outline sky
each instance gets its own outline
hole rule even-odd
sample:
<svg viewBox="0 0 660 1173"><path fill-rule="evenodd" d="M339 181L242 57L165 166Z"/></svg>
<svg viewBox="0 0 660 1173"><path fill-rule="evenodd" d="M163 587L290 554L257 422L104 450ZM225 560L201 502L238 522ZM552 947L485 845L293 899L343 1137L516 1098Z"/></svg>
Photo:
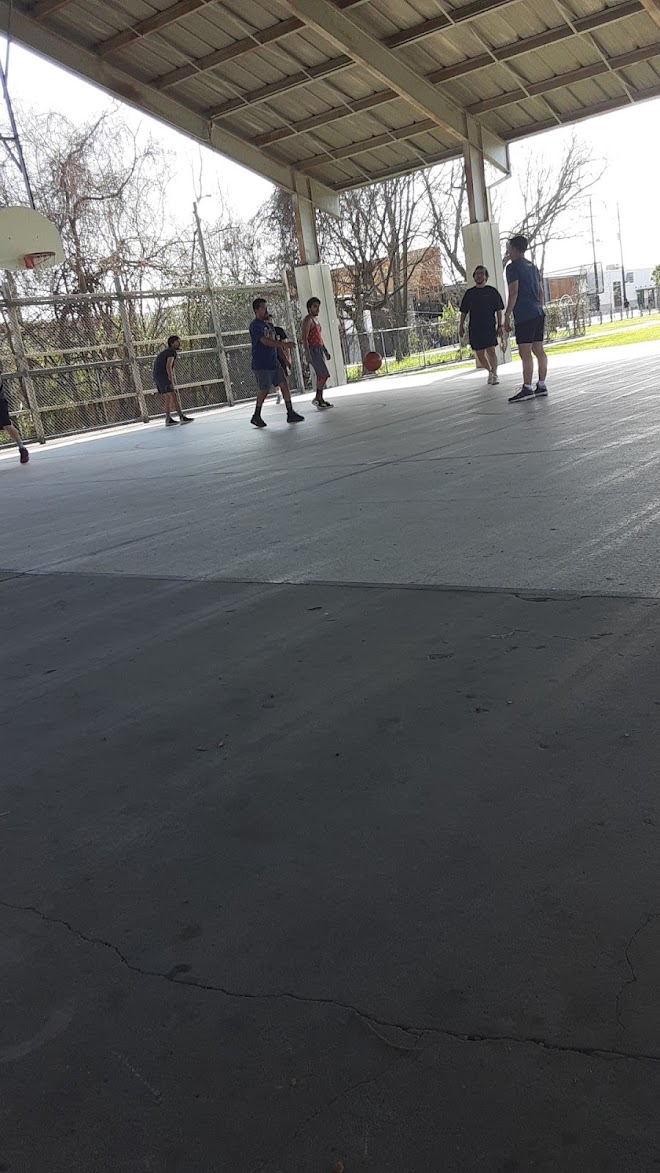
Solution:
<svg viewBox="0 0 660 1173"><path fill-rule="evenodd" d="M625 265L628 269L650 267L660 264L660 218L657 211L660 174L657 152L660 98L578 124L579 137L592 148L594 155L608 165L605 177L592 192L597 258L604 265L620 262L616 220L617 202L620 206ZM197 144L176 131L126 106L122 108L131 126L156 134L172 151L172 178L168 197L171 214L180 222L191 221L196 180L202 160L204 192L224 191L231 205L246 219L256 213L272 191L270 184L242 167ZM99 89L15 44L11 49L9 87L15 104L29 106L44 113L54 109L75 121L86 121L109 104L108 96ZM586 217L577 237L551 245L546 262L546 272L591 263L592 247ZM512 146L513 177L506 183L515 185L515 171L524 165L527 151L542 152L546 159L559 158L571 130L561 128ZM200 212L213 220L213 200L200 204Z"/></svg>

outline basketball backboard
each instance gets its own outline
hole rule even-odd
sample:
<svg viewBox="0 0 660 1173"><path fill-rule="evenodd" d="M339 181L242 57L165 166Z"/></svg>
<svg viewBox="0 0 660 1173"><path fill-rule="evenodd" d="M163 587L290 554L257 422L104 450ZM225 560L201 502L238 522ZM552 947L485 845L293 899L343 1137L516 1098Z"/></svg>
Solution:
<svg viewBox="0 0 660 1173"><path fill-rule="evenodd" d="M48 218L28 207L11 207L0 207L0 269L16 271L56 265L65 261L60 235L56 227Z"/></svg>

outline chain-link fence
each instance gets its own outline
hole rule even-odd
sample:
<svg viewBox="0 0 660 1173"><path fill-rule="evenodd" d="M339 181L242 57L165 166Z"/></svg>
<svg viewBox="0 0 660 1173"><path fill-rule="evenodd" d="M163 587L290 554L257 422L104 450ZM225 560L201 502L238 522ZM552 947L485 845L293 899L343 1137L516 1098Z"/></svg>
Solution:
<svg viewBox="0 0 660 1173"><path fill-rule="evenodd" d="M346 322L341 323L342 350L349 382L361 379L363 375L362 359L367 352L375 351L381 355L383 362L379 374L405 373L455 362L467 357L470 350L461 349L458 334L458 315L426 321L421 320L413 325L399 328L377 329L367 332L359 332L351 329Z"/></svg>
<svg viewBox="0 0 660 1173"><path fill-rule="evenodd" d="M275 320L295 343L292 352L292 390L303 390L301 363L297 345L298 315L284 282L257 286L229 286L210 289L191 287L139 293L123 290L117 285L114 293L58 297L12 298L7 288L1 300L0 354L5 392L22 435L40 440L162 415L162 397L155 392L152 376L153 359L171 334L179 335L182 343L174 373L183 410L216 407L255 397L249 330L253 298L264 295Z"/></svg>
<svg viewBox="0 0 660 1173"><path fill-rule="evenodd" d="M471 352L466 336L462 346L459 336L460 313L452 306L442 317L420 321L408 326L359 332L346 320L340 322L343 354L348 382L361 380L365 375L362 359L370 351L376 351L383 359L378 374L400 374L457 363L470 358ZM553 341L571 339L585 335L588 323L586 299L565 297L546 306L546 340ZM515 353L515 339L512 334L511 343Z"/></svg>

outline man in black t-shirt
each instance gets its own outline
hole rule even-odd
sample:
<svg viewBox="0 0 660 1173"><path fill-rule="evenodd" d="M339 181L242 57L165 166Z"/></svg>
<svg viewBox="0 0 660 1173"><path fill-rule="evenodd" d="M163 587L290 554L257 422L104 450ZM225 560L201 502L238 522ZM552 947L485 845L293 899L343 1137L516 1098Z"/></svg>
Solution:
<svg viewBox="0 0 660 1173"><path fill-rule="evenodd" d="M291 361L289 353L284 347L280 346L277 351L278 363L277 371L279 392L283 394L285 388L289 391L288 377L291 366ZM286 332L282 327L275 324L272 315L269 311L266 315L265 320L270 327L278 343L282 343L287 340L287 336ZM280 403L280 395L278 392L277 402Z"/></svg>
<svg viewBox="0 0 660 1173"><path fill-rule="evenodd" d="M165 420L167 427L177 425L179 421L174 419L172 413L178 412L181 424L194 422L192 417L184 415L177 398L174 381L174 366L181 343L179 336L171 335L167 341L167 347L156 356L153 365L153 377L158 392L164 396Z"/></svg>
<svg viewBox="0 0 660 1173"><path fill-rule="evenodd" d="M459 329L460 339L464 337L466 318L469 314L469 338L470 344L482 366L488 370L488 385L499 385L499 378L497 372L498 363L496 350L498 338L502 336L502 314L504 310L503 299L496 288L487 284L489 275L485 266L478 266L473 273L475 285L466 292L460 306L461 315Z"/></svg>

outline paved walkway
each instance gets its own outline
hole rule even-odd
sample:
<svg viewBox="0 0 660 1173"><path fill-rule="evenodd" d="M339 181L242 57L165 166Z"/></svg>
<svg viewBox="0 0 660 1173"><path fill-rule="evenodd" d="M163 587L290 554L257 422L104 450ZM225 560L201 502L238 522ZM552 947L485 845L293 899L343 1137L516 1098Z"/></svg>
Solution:
<svg viewBox="0 0 660 1173"><path fill-rule="evenodd" d="M657 764L660 753L658 347L651 344L555 360L550 401L508 407L516 369L493 391L474 372L406 377L336 393L336 410L287 428L281 407L268 409L268 430L253 432L245 408L203 417L186 430L142 426L34 451L29 467L0 457L3 517L0 847L0 992L5 1011L0 1039L0 1167L16 1173L321 1173L341 1161L347 1173L624 1173L652 1173L660 1162L657 1102L660 1089L660 921Z"/></svg>

